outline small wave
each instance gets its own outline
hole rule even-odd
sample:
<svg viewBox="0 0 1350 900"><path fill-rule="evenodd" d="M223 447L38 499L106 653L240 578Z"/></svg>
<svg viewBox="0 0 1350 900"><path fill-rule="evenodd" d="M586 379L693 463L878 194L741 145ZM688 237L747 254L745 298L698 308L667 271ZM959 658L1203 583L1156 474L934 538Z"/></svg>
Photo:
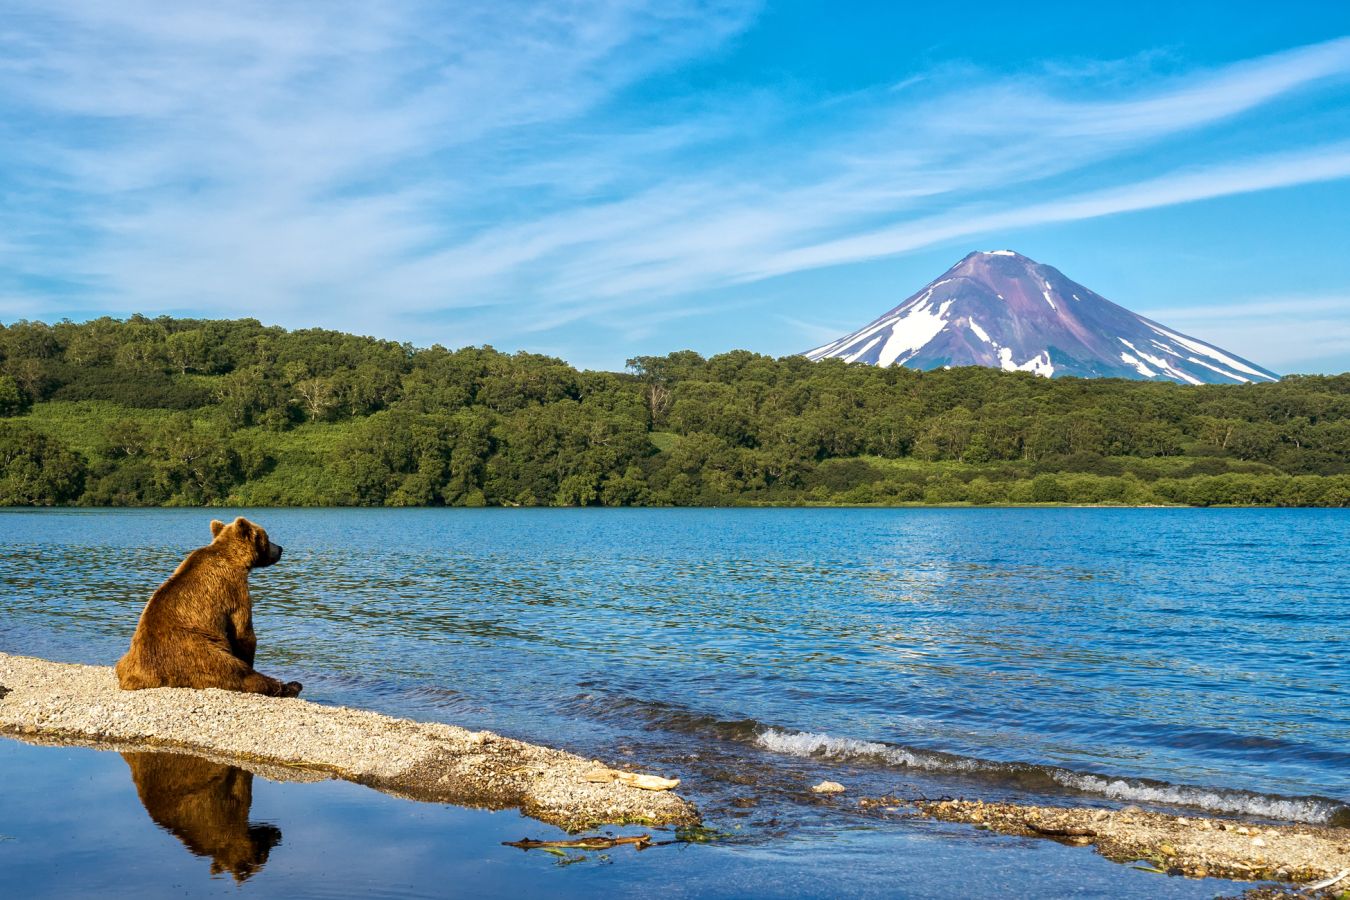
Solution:
<svg viewBox="0 0 1350 900"><path fill-rule="evenodd" d="M1313 797L1291 797L1163 783L1152 783L1141 780L1106 777L1065 771L1054 776L1056 781L1072 789L1113 799L1168 805L1187 806L1227 813L1250 815L1265 818L1322 824L1338 823L1350 816L1350 807L1329 799Z"/></svg>
<svg viewBox="0 0 1350 900"><path fill-rule="evenodd" d="M757 745L769 751L798 757L887 764L900 767L943 772L967 772L976 771L995 765L978 760L934 751L923 751L870 741L835 737L822 733L790 732L769 728L754 738Z"/></svg>
<svg viewBox="0 0 1350 900"><path fill-rule="evenodd" d="M823 733L794 732L768 728L756 736L754 744L771 752L798 757L889 766L935 773L983 777L1027 788L1058 788L1120 801L1191 807L1215 812L1318 824L1339 823L1350 820L1350 806L1333 799L1313 796L1290 797L1245 791L1172 784L1166 782L1108 776L1074 771L1066 768L1025 763L1005 763L866 740L836 737Z"/></svg>
<svg viewBox="0 0 1350 900"><path fill-rule="evenodd" d="M628 722L636 718L656 728L705 739L713 738L792 757L868 765L983 780L1029 792L1078 794L1131 803L1189 807L1217 813L1320 824L1350 825L1350 805L1335 799L1317 796L1281 796L1241 790L1179 784L1072 770L1061 766L990 760L929 749L780 728L752 719L721 719L671 702L646 700L628 695L585 693L571 699L571 711L609 721Z"/></svg>

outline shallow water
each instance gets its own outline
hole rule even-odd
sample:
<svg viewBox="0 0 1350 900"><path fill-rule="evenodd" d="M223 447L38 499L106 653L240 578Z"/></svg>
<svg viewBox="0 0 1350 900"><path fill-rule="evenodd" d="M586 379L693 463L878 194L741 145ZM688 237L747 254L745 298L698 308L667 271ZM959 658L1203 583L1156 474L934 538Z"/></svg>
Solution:
<svg viewBox="0 0 1350 900"><path fill-rule="evenodd" d="M307 684L303 697L479 727L612 758L630 754L649 768L685 776L689 795L715 819L760 837L788 834L823 855L856 827L878 827L804 794L804 786L824 776L850 785L850 794L971 795L1089 803L1116 799L1317 822L1340 815L1350 794L1350 705L1346 701L1350 515L1340 510L820 509L812 510L244 510L287 548L283 563L253 576L260 670ZM0 627L0 650L106 665L122 653L144 600L187 551L207 541L209 514L196 510L0 511L0 586L9 600ZM871 840L899 841L915 827L886 825Z"/></svg>
<svg viewBox="0 0 1350 900"><path fill-rule="evenodd" d="M247 895L293 898L377 897L384 898L546 896L562 898L608 896L733 897L868 897L1037 896L1209 898L1232 883L1161 877L1114 864L1090 853L1045 841L1021 841L939 823L842 828L829 840L755 840L734 834L714 843L671 843L673 834L652 833L661 844L639 852L625 845L603 853L566 852L560 856L505 847L503 841L561 838L563 833L510 812L495 813L400 800L345 782L281 784L191 757L172 757L172 793L187 802L166 805L144 759L84 749L36 747L0 738L0 894L23 898L232 896Z"/></svg>

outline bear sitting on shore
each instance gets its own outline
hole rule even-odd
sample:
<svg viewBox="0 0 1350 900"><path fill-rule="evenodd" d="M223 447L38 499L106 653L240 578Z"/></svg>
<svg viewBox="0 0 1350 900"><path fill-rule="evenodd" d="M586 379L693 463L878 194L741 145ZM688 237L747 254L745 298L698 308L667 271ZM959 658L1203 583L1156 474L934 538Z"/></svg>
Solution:
<svg viewBox="0 0 1350 900"><path fill-rule="evenodd" d="M212 520L213 543L192 552L152 596L144 608L127 654L120 659L115 668L121 689L132 690L163 687L214 688L284 697L298 696L303 686L297 682L284 683L253 670L256 644L248 585L249 570L274 564L280 559L283 548L270 542L266 531L241 517L228 525Z"/></svg>

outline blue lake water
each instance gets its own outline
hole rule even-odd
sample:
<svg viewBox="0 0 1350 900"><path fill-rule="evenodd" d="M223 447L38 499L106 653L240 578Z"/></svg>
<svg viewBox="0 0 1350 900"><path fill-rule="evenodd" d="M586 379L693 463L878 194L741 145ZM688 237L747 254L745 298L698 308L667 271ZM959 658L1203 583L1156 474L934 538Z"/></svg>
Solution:
<svg viewBox="0 0 1350 900"><path fill-rule="evenodd" d="M400 800L348 783L280 784L253 778L247 828L267 836L245 865L240 865L242 827L233 833L217 825L206 840L179 821L158 821L144 809L121 754L80 749L37 748L0 738L0 768L5 780L0 807L0 895L31 900L98 897L262 896L288 898L546 897L647 896L716 898L883 897L923 898L1052 896L1210 899L1234 883L1162 877L1113 864L1088 852L1050 842L1001 838L942 823L912 823L903 828L846 828L825 837L721 841L708 844L672 843L669 835L654 834L659 844L638 853L625 845L603 853L569 852L560 857L502 846L504 841L564 836L511 812L493 813Z"/></svg>
<svg viewBox="0 0 1350 900"><path fill-rule="evenodd" d="M188 551L207 542L210 517L246 513L287 548L283 562L252 577L261 672L306 683L304 698L494 730L683 777L685 793L736 841L686 851L729 879L754 877L756 858L790 852L803 861L909 852L931 855L933 835L958 832L861 816L849 803L820 801L804 789L822 777L843 782L856 795L1009 797L1067 803L1136 802L1316 822L1342 816L1350 793L1350 671L1345 624L1350 614L1350 514L1336 510L1041 509L807 509L799 510L132 510L0 511L0 651L109 665L123 652L145 599ZM951 853L978 852L1014 895L1048 884L1023 842L942 839ZM1111 896L1190 890L1180 879L1120 877ZM280 796L319 797L319 785L269 785ZM1088 851L1055 848L1090 870Z"/></svg>

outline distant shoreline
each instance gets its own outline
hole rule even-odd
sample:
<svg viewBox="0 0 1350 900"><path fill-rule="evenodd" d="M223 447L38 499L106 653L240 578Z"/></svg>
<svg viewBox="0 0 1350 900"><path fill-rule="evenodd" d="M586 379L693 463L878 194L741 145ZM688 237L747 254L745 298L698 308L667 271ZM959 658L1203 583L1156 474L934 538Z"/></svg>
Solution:
<svg viewBox="0 0 1350 900"><path fill-rule="evenodd" d="M255 322L138 317L77 323L22 322L0 327L0 459L0 504L122 506L606 506L1060 504L1223 506L1350 506L1350 374L1289 376L1273 383L1200 385L1114 378L1050 378L977 366L923 370L733 351L706 358L691 351L633 358L626 372L581 371L556 358L477 347L426 349L322 330L284 331Z"/></svg>

